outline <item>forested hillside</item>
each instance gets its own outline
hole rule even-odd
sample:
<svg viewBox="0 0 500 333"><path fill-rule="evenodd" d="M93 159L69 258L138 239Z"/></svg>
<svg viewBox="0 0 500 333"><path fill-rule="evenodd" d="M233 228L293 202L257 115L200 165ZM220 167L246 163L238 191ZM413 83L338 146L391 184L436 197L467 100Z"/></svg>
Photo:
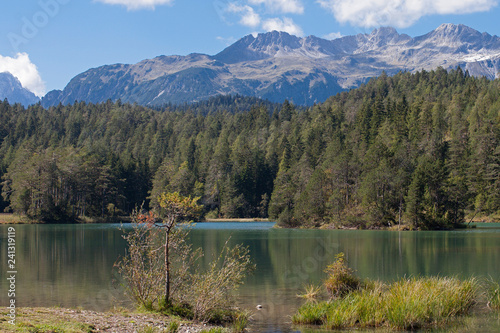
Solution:
<svg viewBox="0 0 500 333"><path fill-rule="evenodd" d="M391 77L384 75L355 90L337 95L306 110L299 110L287 102L274 109L271 104L253 100L248 112L234 106L238 98L212 99L208 106L175 107L153 110L141 106L109 102L100 104L79 103L45 109L38 105L25 109L19 104L0 103L0 171L3 183L1 209L5 208L45 221L69 221L78 216L108 216L126 214L143 202L154 204L156 196L162 191L179 191L182 195L197 195L210 217L271 217L284 226L314 226L332 222L337 226L378 227L402 223L414 228L444 228L464 221L464 214L485 216L500 213L500 81L470 77L459 69L451 72L438 69L431 72L401 73Z"/></svg>

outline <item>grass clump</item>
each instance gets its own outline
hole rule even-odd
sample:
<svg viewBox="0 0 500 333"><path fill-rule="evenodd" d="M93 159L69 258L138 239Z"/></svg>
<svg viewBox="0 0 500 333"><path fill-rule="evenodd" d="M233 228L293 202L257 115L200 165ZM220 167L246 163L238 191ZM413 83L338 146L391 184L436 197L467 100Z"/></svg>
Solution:
<svg viewBox="0 0 500 333"><path fill-rule="evenodd" d="M211 328L208 330L203 330L199 333L228 333L228 330L225 328L219 327L215 327L217 328Z"/></svg>
<svg viewBox="0 0 500 333"><path fill-rule="evenodd" d="M147 325L149 326L146 326L138 330L138 333L157 333L160 331L156 328L154 327Z"/></svg>
<svg viewBox="0 0 500 333"><path fill-rule="evenodd" d="M468 313L477 301L479 284L475 278L463 280L447 277L422 277L405 278L388 285L383 284L377 281L369 281L361 282L346 265L343 255L339 255L336 262L326 269L330 274L323 284L330 294L330 300L319 302L308 302L302 306L292 318L293 324L322 325L328 329L385 327L400 330L411 330L421 328L431 328L440 326L451 319ZM498 287L496 293L492 293L490 299L498 296Z"/></svg>
<svg viewBox="0 0 500 333"><path fill-rule="evenodd" d="M175 333L178 332L180 326L179 322L174 320L169 323L167 330L167 332L171 333Z"/></svg>
<svg viewBox="0 0 500 333"><path fill-rule="evenodd" d="M240 333L245 332L246 327L248 326L251 315L251 312L247 311L240 311L236 316L233 321L232 324L232 332L235 333Z"/></svg>
<svg viewBox="0 0 500 333"><path fill-rule="evenodd" d="M403 279L391 285L384 296L386 303L384 307L387 314L387 323L390 327L398 329L413 329L428 326L438 325L451 318L462 315L467 314L472 307L476 302L478 286L476 279L472 278L462 281L456 278L432 277L420 278Z"/></svg>
<svg viewBox="0 0 500 333"><path fill-rule="evenodd" d="M54 332L81 333L88 333L95 332L94 327L91 325L83 323L71 322L64 322L44 323L40 323L34 324L22 321L17 324L15 330L17 332L37 333ZM4 332L6 328L5 332L10 332L9 331L7 326L0 325L0 331Z"/></svg>
<svg viewBox="0 0 500 333"><path fill-rule="evenodd" d="M311 284L306 286L305 287L305 292L306 293L302 294L296 296L299 297L306 299L309 302L317 302L317 301L321 294L321 288L322 287Z"/></svg>
<svg viewBox="0 0 500 333"><path fill-rule="evenodd" d="M492 309L495 310L500 310L500 284L492 279L490 279L487 283L487 289L486 293L488 300L487 306Z"/></svg>
<svg viewBox="0 0 500 333"><path fill-rule="evenodd" d="M327 316L333 306L333 304L329 302L322 302L316 303L306 302L292 317L292 322L295 324L316 325L320 325L324 324Z"/></svg>
<svg viewBox="0 0 500 333"><path fill-rule="evenodd" d="M366 288L354 291L341 298L337 298L317 303L305 303L291 319L296 324L308 324L323 325L329 329L340 329L356 327L388 327L400 330L407 330L438 326L454 317L467 314L476 301L477 289L478 284L474 278L463 281L455 278L428 277L420 278L403 279L387 286L378 283L375 288Z"/></svg>

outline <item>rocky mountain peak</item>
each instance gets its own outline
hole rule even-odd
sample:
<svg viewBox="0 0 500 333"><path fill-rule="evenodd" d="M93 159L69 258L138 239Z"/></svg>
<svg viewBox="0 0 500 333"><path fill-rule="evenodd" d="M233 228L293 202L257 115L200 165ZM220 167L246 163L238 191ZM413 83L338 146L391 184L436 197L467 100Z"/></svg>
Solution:
<svg viewBox="0 0 500 333"><path fill-rule="evenodd" d="M399 34L395 28L391 27L381 27L377 29L374 29L370 35L370 37L375 38L390 38L399 37Z"/></svg>
<svg viewBox="0 0 500 333"><path fill-rule="evenodd" d="M266 33L259 33L252 44L250 46L256 49L268 49L269 47L286 48L295 48L300 47L300 38L294 36L282 31L273 31Z"/></svg>
<svg viewBox="0 0 500 333"><path fill-rule="evenodd" d="M444 23L437 27L434 31L435 34L450 35L460 35L464 33L480 34L479 32L465 25L461 24Z"/></svg>
<svg viewBox="0 0 500 333"><path fill-rule="evenodd" d="M373 30L370 34L358 35L357 41L358 46L354 53L360 53L375 50L390 45L395 45L405 43L411 40L411 37L405 34L399 34L394 27L382 27Z"/></svg>
<svg viewBox="0 0 500 333"><path fill-rule="evenodd" d="M416 43L424 41L428 44L430 43L436 46L454 48L466 45L478 46L491 42L491 36L488 34L482 34L476 30L461 24L458 25L448 23L442 24L439 27L425 35L415 38Z"/></svg>
<svg viewBox="0 0 500 333"><path fill-rule="evenodd" d="M263 59L276 56L281 54L285 54L301 47L301 39L285 32L276 31L265 33L260 33L255 37L251 35L244 37L225 49L215 56L216 59L225 63L231 63Z"/></svg>
<svg viewBox="0 0 500 333"><path fill-rule="evenodd" d="M38 97L30 91L24 88L19 80L9 72L0 73L0 99L2 100L6 98L9 102L14 103L20 103L26 106L33 104L35 104L41 100Z"/></svg>

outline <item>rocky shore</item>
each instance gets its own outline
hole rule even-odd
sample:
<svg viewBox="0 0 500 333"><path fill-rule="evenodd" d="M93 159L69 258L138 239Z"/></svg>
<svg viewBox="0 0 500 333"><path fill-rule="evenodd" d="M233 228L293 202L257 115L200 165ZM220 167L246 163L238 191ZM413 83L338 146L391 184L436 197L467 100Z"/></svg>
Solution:
<svg viewBox="0 0 500 333"><path fill-rule="evenodd" d="M210 330L212 326L180 320L177 318L163 316L159 314L134 312L124 309L119 309L107 312L100 312L76 309L55 308L18 308L16 315L16 326L14 327L5 320L7 313L0 311L0 332L23 332L23 328L28 332L36 330L36 332L58 332L62 330L74 332L110 332L122 333L145 332L168 332L170 328L170 323L176 320L179 324L176 332L183 333L196 333Z"/></svg>

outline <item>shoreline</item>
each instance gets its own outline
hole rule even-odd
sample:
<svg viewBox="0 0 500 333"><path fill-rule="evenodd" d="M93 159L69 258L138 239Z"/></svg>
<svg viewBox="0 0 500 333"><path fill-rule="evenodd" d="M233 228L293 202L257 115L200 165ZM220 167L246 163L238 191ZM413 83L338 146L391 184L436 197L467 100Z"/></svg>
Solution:
<svg viewBox="0 0 500 333"><path fill-rule="evenodd" d="M0 224L30 224L26 221L24 221L22 216L17 215L10 213L0 213Z"/></svg>
<svg viewBox="0 0 500 333"><path fill-rule="evenodd" d="M28 221L25 217L11 213L0 213L0 225L31 224L46 224L40 222L32 221ZM266 218L206 218L202 221L197 221L194 223L204 223L208 222L217 223L224 223L235 222L239 223L258 222L276 222ZM106 219L100 218L92 218L82 217L78 222L72 223L62 223L65 224L85 224L108 223L130 223L130 219L127 215L122 217L115 217ZM471 219L466 218L464 224L465 228L476 223L500 223L500 217L494 216L483 216L479 217L475 217ZM317 227L310 227L305 229L322 229L355 230L362 230L355 227L344 227L336 228L331 224L325 224ZM389 230L404 231L409 230L408 226L402 225L400 226L394 225L390 227L384 228L366 229L369 230Z"/></svg>
<svg viewBox="0 0 500 333"><path fill-rule="evenodd" d="M212 222L273 222L266 218L207 218L203 221L198 221L195 223Z"/></svg>
<svg viewBox="0 0 500 333"><path fill-rule="evenodd" d="M126 216L120 216L108 218L95 218L81 217L76 221L69 223L48 223L37 221L30 221L24 216L18 215L11 213L0 213L0 225L7 224L13 224L11 225L20 224L101 224L124 223L130 223L130 217Z"/></svg>
<svg viewBox="0 0 500 333"><path fill-rule="evenodd" d="M45 307L22 307L16 309L16 324L14 327L6 321L2 320L7 318L7 308L0 310L0 332L7 332L11 331L28 332L37 331L44 332L52 332L69 331L77 333L82 332L121 332L125 333L140 332L168 332L170 327L171 323L177 323L179 333L199 333L218 327L192 322L175 317L170 317L154 313L143 313L131 311L127 309L121 308L105 312L101 312L79 309L73 309L53 307L49 308Z"/></svg>
<svg viewBox="0 0 500 333"><path fill-rule="evenodd" d="M10 213L0 213L0 225L6 224L10 225L21 224L48 224L44 223L35 221L28 221L24 216L17 215ZM266 218L208 218L201 221L196 221L193 223L200 223L215 222L219 223L236 222L240 223L247 222L273 222ZM111 220L99 219L82 218L79 222L69 223L62 223L65 224L85 224L108 223L108 224L115 223L131 223L130 219L127 215L123 217L116 217Z"/></svg>

